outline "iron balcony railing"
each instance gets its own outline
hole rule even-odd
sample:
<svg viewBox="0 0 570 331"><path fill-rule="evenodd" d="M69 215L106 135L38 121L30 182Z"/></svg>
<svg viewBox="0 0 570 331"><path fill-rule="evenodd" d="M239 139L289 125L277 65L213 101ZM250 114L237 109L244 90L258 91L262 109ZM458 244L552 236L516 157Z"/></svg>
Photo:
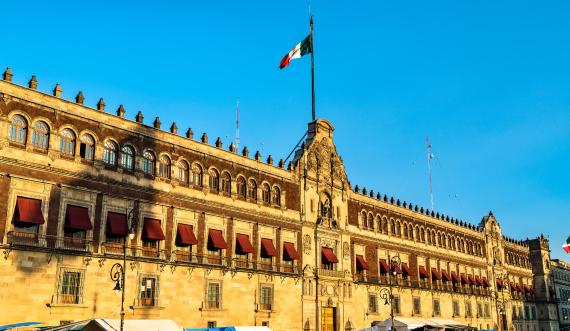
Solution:
<svg viewBox="0 0 570 331"><path fill-rule="evenodd" d="M7 233L8 244L12 246L32 247L39 248L44 248L56 250L76 251L83 252L91 252L92 248L92 240L78 238L64 237L49 235L39 235L35 233L12 231Z"/></svg>

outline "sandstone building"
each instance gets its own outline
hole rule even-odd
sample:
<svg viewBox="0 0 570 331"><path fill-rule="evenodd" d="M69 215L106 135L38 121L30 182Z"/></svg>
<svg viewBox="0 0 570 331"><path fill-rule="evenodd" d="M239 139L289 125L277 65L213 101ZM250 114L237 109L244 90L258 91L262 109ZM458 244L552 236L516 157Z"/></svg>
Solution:
<svg viewBox="0 0 570 331"><path fill-rule="evenodd" d="M560 260L551 260L551 286L548 291L557 298L556 299L558 306L558 315L560 326L560 330L566 330L570 329L570 263Z"/></svg>
<svg viewBox="0 0 570 331"><path fill-rule="evenodd" d="M0 250L1 323L33 320L56 324L96 317L118 318L121 296L112 291L116 284L109 278L112 265L122 261L123 243L127 244L125 295L126 318L169 318L186 327L234 325L268 325L274 330L355 330L387 318L392 310L396 316L454 320L480 329L557 330L558 320L551 286L548 242L543 238L522 242L505 237L495 216L491 212L474 225L411 203L351 186L333 139L333 125L323 118L309 123L306 138L287 165L237 147L224 145L219 137L212 145L205 133L196 141L190 128L183 137L174 123L164 132L157 117L151 127L144 124L140 111L132 122L121 105L114 115L107 112L102 98L94 109L85 105L81 91L73 101L63 99L59 83L49 95L38 90L38 81L34 76L26 87L13 83L11 70L6 70L0 84ZM133 226L133 240L126 236Z"/></svg>

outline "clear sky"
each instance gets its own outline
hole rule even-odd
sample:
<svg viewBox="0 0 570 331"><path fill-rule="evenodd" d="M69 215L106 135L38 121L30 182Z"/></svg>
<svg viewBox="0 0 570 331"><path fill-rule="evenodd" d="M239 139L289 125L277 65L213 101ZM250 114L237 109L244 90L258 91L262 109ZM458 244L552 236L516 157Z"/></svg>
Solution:
<svg viewBox="0 0 570 331"><path fill-rule="evenodd" d="M543 233L551 239L552 257L568 259L560 247L570 232L570 24L570 2L566 0L539 1L411 0L335 1L313 0L311 5L315 20L315 39L317 116L328 118L336 128L335 140L346 167L350 183L430 207L425 142L428 131L434 154L433 182L436 210L475 224L492 209L507 235L520 240ZM103 96L110 112L123 103L130 119L141 109L148 125L159 115L166 130L174 120L182 133L191 126L197 136L206 131L213 142L220 135L226 144L235 137L235 100L241 102L240 145L284 159L305 131L310 115L310 59L302 58L281 71L277 67L282 56L308 33L308 1L111 1L7 1L1 5L3 31L0 46L0 67L12 66L16 83L25 84L33 73L38 78L40 90L51 91L57 81L62 85L64 97L71 99L82 89L88 105L94 105Z"/></svg>

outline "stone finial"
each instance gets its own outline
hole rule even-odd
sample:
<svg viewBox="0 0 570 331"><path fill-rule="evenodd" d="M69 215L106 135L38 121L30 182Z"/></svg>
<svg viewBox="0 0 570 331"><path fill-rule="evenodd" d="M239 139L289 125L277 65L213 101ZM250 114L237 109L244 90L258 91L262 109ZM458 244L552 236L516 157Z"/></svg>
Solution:
<svg viewBox="0 0 570 331"><path fill-rule="evenodd" d="M215 142L215 144L216 148L220 148L221 149L223 144L221 138L219 137L218 136Z"/></svg>
<svg viewBox="0 0 570 331"><path fill-rule="evenodd" d="M388 198L386 194L385 194L383 198L384 203L385 202L388 202Z"/></svg>
<svg viewBox="0 0 570 331"><path fill-rule="evenodd" d="M493 212L491 211L489 211L489 216L493 216Z"/></svg>
<svg viewBox="0 0 570 331"><path fill-rule="evenodd" d="M392 198L391 196L390 200L390 204L394 204L394 200L395 201L393 196Z"/></svg>
<svg viewBox="0 0 570 331"><path fill-rule="evenodd" d="M423 214L424 213L424 209L422 206L420 209L420 213Z"/></svg>
<svg viewBox="0 0 570 331"><path fill-rule="evenodd" d="M435 215L434 211L432 209L431 214L431 216L434 217Z"/></svg>
<svg viewBox="0 0 570 331"><path fill-rule="evenodd" d="M417 212L419 211L418 205L415 205L414 207L414 211Z"/></svg>
<svg viewBox="0 0 570 331"><path fill-rule="evenodd" d="M371 198L374 198L374 192L372 189L369 194L370 199Z"/></svg>
<svg viewBox="0 0 570 331"><path fill-rule="evenodd" d="M271 155L269 155L267 159L267 164L272 165L273 163L273 159Z"/></svg>
<svg viewBox="0 0 570 331"><path fill-rule="evenodd" d="M403 208L407 208L407 206L408 206L406 201L403 201L402 206Z"/></svg>
<svg viewBox="0 0 570 331"><path fill-rule="evenodd" d="M233 143L235 142L231 142L229 146L229 151L233 153L236 153L237 152L237 148L235 144Z"/></svg>
<svg viewBox="0 0 570 331"><path fill-rule="evenodd" d="M118 108L116 112L118 117L124 118L125 116L125 111L126 113L124 106L121 104Z"/></svg>
<svg viewBox="0 0 570 331"><path fill-rule="evenodd" d="M448 223L450 220L449 216L447 215L445 219Z"/></svg>
<svg viewBox="0 0 570 331"><path fill-rule="evenodd" d="M398 198L396 202L396 205L399 206L401 205L400 199Z"/></svg>
<svg viewBox="0 0 570 331"><path fill-rule="evenodd" d="M156 129L160 129L161 125L161 122L158 116L157 116L154 121L153 124L154 128Z"/></svg>
<svg viewBox="0 0 570 331"><path fill-rule="evenodd" d="M278 163L278 167L280 168L284 168L284 160L282 159L280 159Z"/></svg>
<svg viewBox="0 0 570 331"><path fill-rule="evenodd" d="M187 132L186 130L186 138L191 139L193 139L193 136L194 134L191 128L188 128Z"/></svg>
<svg viewBox="0 0 570 331"><path fill-rule="evenodd" d="M377 201L378 200L381 200L381 194L379 191L376 196Z"/></svg>
<svg viewBox="0 0 570 331"><path fill-rule="evenodd" d="M360 188L357 183L354 188L354 192L356 193L360 193Z"/></svg>
<svg viewBox="0 0 570 331"><path fill-rule="evenodd" d="M83 91L79 91L75 98L76 102L77 103L83 105L84 103L84 96L82 92Z"/></svg>
<svg viewBox="0 0 570 331"><path fill-rule="evenodd" d="M3 74L3 79L6 81L12 81L12 79L13 75L10 67L7 67L4 73Z"/></svg>
<svg viewBox="0 0 570 331"><path fill-rule="evenodd" d="M293 171L293 162L291 161L289 161L287 169L291 171L292 169Z"/></svg>
<svg viewBox="0 0 570 331"><path fill-rule="evenodd" d="M177 130L178 130L177 126L175 122L174 121L170 127L170 132L173 134L177 134Z"/></svg>
<svg viewBox="0 0 570 331"><path fill-rule="evenodd" d="M38 83L37 79L35 75L33 75L28 83L28 87L31 89L37 90L38 84Z"/></svg>
<svg viewBox="0 0 570 331"><path fill-rule="evenodd" d="M136 114L135 121L138 123L143 123L143 121L144 117L142 112L140 111L138 111L137 116Z"/></svg>
<svg viewBox="0 0 570 331"><path fill-rule="evenodd" d="M105 102L103 98L100 98L97 104L97 110L102 111L106 110L105 109Z"/></svg>
<svg viewBox="0 0 570 331"><path fill-rule="evenodd" d="M258 151L257 150L254 156L255 160L257 161L261 161L261 153Z"/></svg>
<svg viewBox="0 0 570 331"><path fill-rule="evenodd" d="M439 212L437 212L435 217L439 219L440 217L440 216Z"/></svg>
<svg viewBox="0 0 570 331"><path fill-rule="evenodd" d="M368 192L366 188L367 187L363 187L362 192L363 195L367 195L367 191Z"/></svg>
<svg viewBox="0 0 570 331"><path fill-rule="evenodd" d="M244 148L242 150L242 156L247 157L249 156L249 151L247 147L245 145Z"/></svg>
<svg viewBox="0 0 570 331"><path fill-rule="evenodd" d="M53 96L60 98L62 94L62 89L59 83L58 82L53 90Z"/></svg>
<svg viewBox="0 0 570 331"><path fill-rule="evenodd" d="M207 144L208 142L208 137L206 133L204 132L202 136L201 137L201 142Z"/></svg>

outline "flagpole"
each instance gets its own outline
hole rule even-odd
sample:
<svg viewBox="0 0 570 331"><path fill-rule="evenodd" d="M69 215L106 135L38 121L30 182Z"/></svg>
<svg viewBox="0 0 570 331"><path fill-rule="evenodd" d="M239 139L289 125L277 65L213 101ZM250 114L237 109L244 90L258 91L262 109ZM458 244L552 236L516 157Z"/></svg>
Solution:
<svg viewBox="0 0 570 331"><path fill-rule="evenodd" d="M313 27L313 18L311 14L310 21L310 30L311 52L311 77L312 99L312 121L315 121L315 91L314 84L315 86L314 71L314 48Z"/></svg>

